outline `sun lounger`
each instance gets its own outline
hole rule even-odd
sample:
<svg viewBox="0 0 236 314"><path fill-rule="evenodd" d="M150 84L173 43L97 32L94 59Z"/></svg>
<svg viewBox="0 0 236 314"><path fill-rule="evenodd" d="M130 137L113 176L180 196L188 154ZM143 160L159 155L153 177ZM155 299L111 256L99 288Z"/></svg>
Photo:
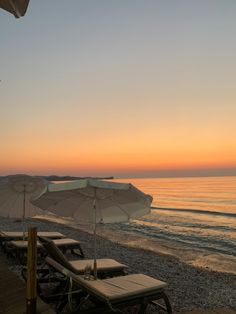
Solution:
<svg viewBox="0 0 236 314"><path fill-rule="evenodd" d="M6 252L7 252L9 256L10 254L17 258L20 263L23 264L25 263L28 244L28 241L19 240L17 241L11 241L7 242ZM62 238L64 239L54 239L50 240L54 245L65 253L69 250L70 250L72 254L74 254L79 255L82 259L84 256L84 254L80 245L80 242L76 240L67 238ZM37 247L38 255L41 256L45 255L45 251L42 244L38 241L37 242ZM77 254L75 250L79 250L80 254Z"/></svg>
<svg viewBox="0 0 236 314"><path fill-rule="evenodd" d="M27 238L27 232L23 233L23 231L0 231L0 237L1 237L13 240L18 239L22 239L24 234ZM46 237L52 239L66 238L64 237L66 236L59 232L58 232L38 231L40 232L37 232L37 235L41 237Z"/></svg>
<svg viewBox="0 0 236 314"><path fill-rule="evenodd" d="M25 264L26 262L26 257L28 245L28 241L24 240L17 240L15 241L9 241L6 243L5 250L9 258L9 256L10 256L14 258L21 264ZM43 248L41 244L37 241L37 252L39 257L41 257L43 252Z"/></svg>
<svg viewBox="0 0 236 314"><path fill-rule="evenodd" d="M166 283L143 274L134 274L123 276L94 280L92 277L90 280L86 280L84 276L75 274L75 273L49 257L47 257L46 262L52 267L65 276L68 282L73 282L74 286L68 287L68 292L63 291L64 299L60 298L59 304L56 307L62 311L68 301L68 293L72 299L73 297L73 313L106 313L107 311L116 312L125 307L136 305L140 306L138 313L145 313L147 307L150 303L160 307L170 313L172 313L171 305L167 296L165 293ZM164 305L159 304L160 300L164 301Z"/></svg>
<svg viewBox="0 0 236 314"><path fill-rule="evenodd" d="M71 253L75 255L79 255L82 258L84 258L84 254L79 241L77 240L65 238L63 239L55 239L51 241L58 247L65 255L69 249ZM79 254L74 250L79 250L80 253ZM39 236L40 239L43 236Z"/></svg>
<svg viewBox="0 0 236 314"><path fill-rule="evenodd" d="M6 247L6 242L8 241L15 240L19 240L23 239L23 232L16 232L0 231L0 246L3 251L5 251Z"/></svg>
<svg viewBox="0 0 236 314"><path fill-rule="evenodd" d="M6 242L9 241L22 240L23 238L27 238L28 234L27 232L23 233L23 231L0 231L0 246L3 251L5 251L6 246ZM37 234L38 236L45 237L52 239L57 239L66 238L64 237L66 236L59 232L53 232L39 231Z"/></svg>
<svg viewBox="0 0 236 314"><path fill-rule="evenodd" d="M55 242L45 238L40 237L40 241L50 257L57 262L62 265L76 274L83 274L86 267L89 266L93 273L93 259L73 260L68 260L58 247ZM119 275L124 275L126 270L128 267L125 265L120 263L113 259L97 259L97 270L98 276L103 277Z"/></svg>

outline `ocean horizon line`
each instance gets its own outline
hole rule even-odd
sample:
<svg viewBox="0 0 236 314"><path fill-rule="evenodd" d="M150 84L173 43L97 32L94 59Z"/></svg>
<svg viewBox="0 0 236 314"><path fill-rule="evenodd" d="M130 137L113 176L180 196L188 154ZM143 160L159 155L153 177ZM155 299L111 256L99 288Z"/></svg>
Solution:
<svg viewBox="0 0 236 314"><path fill-rule="evenodd" d="M88 178L105 180L104 179L110 180L115 179L143 179L148 178L146 179L177 178L203 178L232 177L236 177L236 168L232 167L233 168L205 169L186 169L160 170L160 172L155 171L154 170L155 174L150 174L149 172L145 173L138 173L136 174L132 173L122 174L121 175L117 174L108 174L110 175L102 174L87 175L65 174L36 174L32 172L27 172L29 171L23 172L21 171L13 173L4 173L0 175L0 179L10 175L20 174L24 174L32 176L47 178L57 178L51 181L63 180L68 179L66 180L88 179Z"/></svg>

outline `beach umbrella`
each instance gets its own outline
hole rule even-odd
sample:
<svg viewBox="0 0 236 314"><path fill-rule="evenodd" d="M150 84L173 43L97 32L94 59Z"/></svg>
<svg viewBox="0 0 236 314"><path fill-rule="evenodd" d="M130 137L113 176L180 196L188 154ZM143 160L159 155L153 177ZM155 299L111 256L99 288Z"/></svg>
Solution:
<svg viewBox="0 0 236 314"><path fill-rule="evenodd" d="M93 225L94 237L94 276L97 277L96 252L96 227L98 223L112 223L127 222L131 219L135 219L149 213L152 200L152 197L139 190L131 184L91 179L83 179L60 184L50 184L46 187L44 192L40 197L33 201L33 204L43 209L64 217L71 217L82 223Z"/></svg>
<svg viewBox="0 0 236 314"><path fill-rule="evenodd" d="M0 216L5 217L18 218L22 218L23 220L28 217L43 213L43 211L35 206L30 201L40 195L47 185L48 181L42 178L21 174L11 175L4 177L0 181Z"/></svg>
<svg viewBox="0 0 236 314"><path fill-rule="evenodd" d="M29 2L29 0L0 0L0 8L1 8L11 13L17 18L24 16L26 12Z"/></svg>

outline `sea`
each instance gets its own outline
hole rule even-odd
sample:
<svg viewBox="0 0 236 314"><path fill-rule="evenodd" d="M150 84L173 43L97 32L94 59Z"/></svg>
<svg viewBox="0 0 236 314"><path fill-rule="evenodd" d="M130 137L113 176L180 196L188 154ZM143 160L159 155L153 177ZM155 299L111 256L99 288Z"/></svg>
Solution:
<svg viewBox="0 0 236 314"><path fill-rule="evenodd" d="M111 231L115 229L126 235L126 244L137 246L143 246L154 251L160 251L164 253L175 255L191 264L216 270L236 273L236 176L229 176L227 177L196 177L174 178L131 178L114 180L120 182L130 182L143 191L153 197L151 214L125 224L117 224L109 227ZM130 235L130 242L127 240Z"/></svg>

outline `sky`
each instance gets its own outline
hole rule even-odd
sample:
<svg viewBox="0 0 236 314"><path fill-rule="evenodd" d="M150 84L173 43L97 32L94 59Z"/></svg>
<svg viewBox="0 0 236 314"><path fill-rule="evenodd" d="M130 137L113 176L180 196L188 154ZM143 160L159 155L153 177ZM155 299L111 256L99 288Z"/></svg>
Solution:
<svg viewBox="0 0 236 314"><path fill-rule="evenodd" d="M5 11L0 10L0 175L20 173L52 175L139 177L202 175L236 175L236 0L78 0L31 0L25 16L19 19Z"/></svg>

